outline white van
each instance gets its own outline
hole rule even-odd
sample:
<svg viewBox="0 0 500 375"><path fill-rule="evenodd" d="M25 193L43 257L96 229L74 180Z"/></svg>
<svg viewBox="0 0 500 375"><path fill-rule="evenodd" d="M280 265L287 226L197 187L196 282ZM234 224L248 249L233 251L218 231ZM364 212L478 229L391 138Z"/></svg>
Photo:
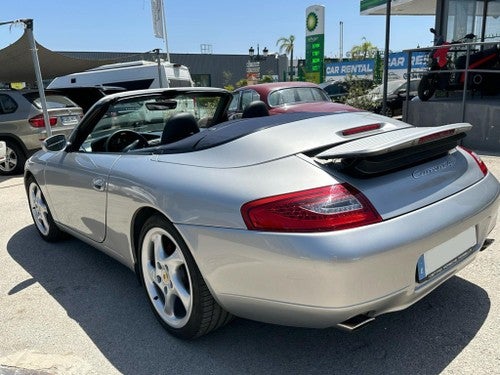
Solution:
<svg viewBox="0 0 500 375"><path fill-rule="evenodd" d="M56 78L48 85L47 89L56 89L74 87L108 86L123 88L127 90L133 90L165 87L163 88L176 87L190 87L194 85L190 75L189 69L185 66L168 62L163 62L159 65L155 62L141 60L132 62L118 63L105 65L82 72L74 73Z"/></svg>

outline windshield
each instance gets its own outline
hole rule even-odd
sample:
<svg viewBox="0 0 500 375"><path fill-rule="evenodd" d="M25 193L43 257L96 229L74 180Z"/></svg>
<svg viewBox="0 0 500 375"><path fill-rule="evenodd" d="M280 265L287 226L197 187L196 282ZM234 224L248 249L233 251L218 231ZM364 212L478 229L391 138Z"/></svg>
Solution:
<svg viewBox="0 0 500 375"><path fill-rule="evenodd" d="M330 99L327 95L322 89L315 87L294 87L290 88L286 88L274 91L269 94L268 98L268 102L271 107L283 106L283 105L300 103L309 102L330 102Z"/></svg>
<svg viewBox="0 0 500 375"><path fill-rule="evenodd" d="M45 96L47 107L48 109L57 108L63 108L78 107L75 103L68 98L62 95L46 94ZM39 109L42 109L41 100L39 96L38 93L29 93L24 95L29 101Z"/></svg>
<svg viewBox="0 0 500 375"><path fill-rule="evenodd" d="M205 128L221 121L221 113L225 110L226 97L217 93L197 92L183 93L172 97L159 94L122 99L111 105L95 125L85 141L86 146L95 140L111 135L119 130L130 130L141 133L162 133L167 120L174 115L180 113L189 113L193 115L197 122L199 128Z"/></svg>

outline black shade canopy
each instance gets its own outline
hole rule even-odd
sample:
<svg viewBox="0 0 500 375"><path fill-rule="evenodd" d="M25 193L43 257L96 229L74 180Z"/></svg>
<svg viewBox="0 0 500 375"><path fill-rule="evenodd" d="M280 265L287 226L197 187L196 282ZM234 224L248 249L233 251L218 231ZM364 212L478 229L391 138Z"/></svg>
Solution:
<svg viewBox="0 0 500 375"><path fill-rule="evenodd" d="M0 82L35 82L36 80L31 50L26 30L23 35L14 43L0 50ZM92 60L71 58L60 53L54 52L36 43L40 66L43 79L51 79L60 76L93 68L102 65L117 62L117 60Z"/></svg>

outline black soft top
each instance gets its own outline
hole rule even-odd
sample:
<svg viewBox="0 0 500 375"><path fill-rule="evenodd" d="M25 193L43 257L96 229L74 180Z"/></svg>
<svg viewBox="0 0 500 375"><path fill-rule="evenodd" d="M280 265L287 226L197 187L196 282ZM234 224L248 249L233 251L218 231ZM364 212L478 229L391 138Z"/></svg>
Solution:
<svg viewBox="0 0 500 375"><path fill-rule="evenodd" d="M225 122L206 129L189 137L177 142L145 149L137 150L137 153L145 153L166 154L192 152L206 149L221 145L250 134L269 128L306 119L333 114L331 113L316 113L300 112L298 113L282 114L274 116L268 116L256 118L238 119Z"/></svg>

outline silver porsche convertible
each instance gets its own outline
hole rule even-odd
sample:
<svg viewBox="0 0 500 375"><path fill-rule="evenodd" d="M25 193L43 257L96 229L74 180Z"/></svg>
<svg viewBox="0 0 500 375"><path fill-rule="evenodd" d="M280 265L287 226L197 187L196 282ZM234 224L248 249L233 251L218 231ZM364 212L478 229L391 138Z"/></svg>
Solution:
<svg viewBox="0 0 500 375"><path fill-rule="evenodd" d="M222 326L236 316L277 324L307 327L341 327L350 331L366 324L379 315L409 307L467 265L487 246L499 206L500 184L474 152L459 146L471 125L463 123L434 127L417 127L382 116L345 107L333 113L296 113L268 116L260 101L250 103L240 120L226 121L231 94L221 89L185 88L127 92L104 97L89 111L69 138L59 134L44 141L43 150L32 156L26 164L25 183L33 222L44 241L57 241L68 233L98 248L137 272L155 316L170 333L181 338L195 338Z"/></svg>

